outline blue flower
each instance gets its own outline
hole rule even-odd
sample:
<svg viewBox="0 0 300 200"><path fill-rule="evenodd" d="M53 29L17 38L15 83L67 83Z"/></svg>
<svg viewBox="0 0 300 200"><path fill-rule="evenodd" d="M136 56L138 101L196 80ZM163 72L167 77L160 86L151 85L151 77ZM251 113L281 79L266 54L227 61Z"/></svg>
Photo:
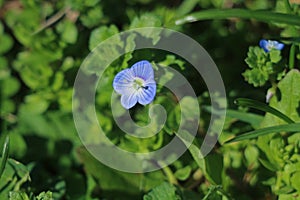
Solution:
<svg viewBox="0 0 300 200"><path fill-rule="evenodd" d="M265 52L268 52L272 50L272 49L281 50L284 48L284 44L283 43L279 43L278 41L267 40L261 39L263 40L260 40L259 44L261 48L263 48Z"/></svg>
<svg viewBox="0 0 300 200"><path fill-rule="evenodd" d="M156 94L156 83L154 79L154 73L151 63L145 60L144 60L138 62L134 64L131 68L123 70L116 75L113 82L113 87L116 92L121 95L121 103L124 108L129 109L133 107L137 102L143 105L148 104L152 102Z"/></svg>

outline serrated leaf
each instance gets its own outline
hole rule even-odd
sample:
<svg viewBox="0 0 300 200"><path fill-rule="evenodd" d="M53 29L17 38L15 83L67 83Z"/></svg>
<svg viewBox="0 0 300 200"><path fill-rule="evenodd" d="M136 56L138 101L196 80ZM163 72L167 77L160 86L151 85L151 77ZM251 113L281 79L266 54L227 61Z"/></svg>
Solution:
<svg viewBox="0 0 300 200"><path fill-rule="evenodd" d="M260 68L266 63L267 59L267 55L262 48L260 48L256 46L255 47L251 46L250 45L247 55L247 59L246 57L245 61L249 66L251 68Z"/></svg>
<svg viewBox="0 0 300 200"><path fill-rule="evenodd" d="M39 194L36 198L38 199L36 200L53 200L52 196L52 192L48 191L47 192L43 192Z"/></svg>
<svg viewBox="0 0 300 200"><path fill-rule="evenodd" d="M242 75L244 76L246 81L249 83L254 85L255 87L262 86L267 82L269 78L269 74L265 71L261 69L257 68L255 68L251 70L246 70Z"/></svg>
<svg viewBox="0 0 300 200"><path fill-rule="evenodd" d="M178 200L182 199L176 193L176 187L168 183L165 182L160 185L152 189L148 194L144 195L143 200Z"/></svg>

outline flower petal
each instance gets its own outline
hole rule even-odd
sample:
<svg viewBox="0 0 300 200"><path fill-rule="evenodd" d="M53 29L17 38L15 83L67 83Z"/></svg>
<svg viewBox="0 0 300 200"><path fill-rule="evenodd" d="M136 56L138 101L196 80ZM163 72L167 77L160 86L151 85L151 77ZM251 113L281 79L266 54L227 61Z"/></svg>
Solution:
<svg viewBox="0 0 300 200"><path fill-rule="evenodd" d="M133 74L133 76L141 78L146 81L146 80L153 79L154 79L154 72L151 63L145 60L135 63L130 69L132 70Z"/></svg>
<svg viewBox="0 0 300 200"><path fill-rule="evenodd" d="M148 84L144 87L146 88L143 88L137 93L138 101L140 104L145 105L151 103L153 101L156 94L156 86L155 82L153 82Z"/></svg>
<svg viewBox="0 0 300 200"><path fill-rule="evenodd" d="M131 92L133 93L122 95L121 98L121 102L122 106L126 109L130 109L131 108L137 103L137 98L138 100L137 93L135 92Z"/></svg>
<svg viewBox="0 0 300 200"><path fill-rule="evenodd" d="M123 70L116 75L113 81L113 87L116 92L120 94L124 94L128 93L128 90L131 90L133 86L133 84L134 78L131 70L130 69L127 69Z"/></svg>
<svg viewBox="0 0 300 200"><path fill-rule="evenodd" d="M283 43L279 43L279 41L277 45L276 43L276 49L278 50L282 50L284 48L284 44Z"/></svg>
<svg viewBox="0 0 300 200"><path fill-rule="evenodd" d="M261 41L260 39L259 46L265 50L265 52L269 52L269 51L268 47L267 49L268 41L263 39Z"/></svg>

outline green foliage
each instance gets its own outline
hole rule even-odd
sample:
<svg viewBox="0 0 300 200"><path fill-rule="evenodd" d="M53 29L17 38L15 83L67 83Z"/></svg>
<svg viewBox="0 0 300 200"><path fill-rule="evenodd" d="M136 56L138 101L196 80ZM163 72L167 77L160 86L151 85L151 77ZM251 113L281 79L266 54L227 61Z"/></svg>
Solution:
<svg viewBox="0 0 300 200"><path fill-rule="evenodd" d="M39 196L33 197L30 195L30 197L24 192L10 192L9 195L9 200L53 200L52 194L53 193L49 191L47 192L43 192L38 195Z"/></svg>
<svg viewBox="0 0 300 200"><path fill-rule="evenodd" d="M299 150L299 134L298 131L296 133L279 135L269 135L258 138L258 145L265 155L263 159L263 164L268 168L272 170L276 169L278 175L275 180L275 186L273 183L272 188L277 195L287 197L287 194L292 199L295 194L299 192L299 181L295 180L294 176L297 177L297 173L299 173L299 168L296 167L299 160L298 152ZM292 118L295 122L299 122L300 118L299 117L298 110L300 98L300 94L298 89L300 78L300 74L298 70L291 70L283 80L279 82L278 87L281 97L280 99L272 98L270 105L284 113L286 115ZM262 127L280 125L284 123L283 121L271 115L267 114L262 124ZM290 188L287 191L286 188Z"/></svg>
<svg viewBox="0 0 300 200"><path fill-rule="evenodd" d="M27 167L20 163L12 159L8 159L8 161L6 164L5 169L1 177L0 188L1 193L0 194L0 198L3 199L7 199L10 194L11 191L19 191L21 187L22 184L29 180L30 180L29 173Z"/></svg>
<svg viewBox="0 0 300 200"><path fill-rule="evenodd" d="M3 146L2 153L1 152L0 173L0 179L3 173L4 172L8 157L9 151L9 139L10 139L8 134L5 134L3 138L5 139L0 138L1 140L0 139L1 143L0 141L0 147Z"/></svg>
<svg viewBox="0 0 300 200"><path fill-rule="evenodd" d="M27 200L74 199L84 200L107 199L239 199L299 199L300 188L299 123L300 81L299 68L300 58L299 29L300 5L289 1L270 1L264 0L246 1L200 0L174 1L134 0L118 1L80 0L44 1L0 1L0 140L0 199ZM145 153L160 149L166 145L177 135L185 143L193 141L188 150L176 161L163 169L143 174L131 174L112 169L95 159L82 145L75 128L71 107L81 106L83 102L72 102L74 80L81 65L88 54L92 58L83 71L89 76L98 75L101 68L108 66L96 88L95 104L82 111L89 120L94 108L97 118L107 137L114 144L125 151ZM160 33L149 30L123 37L116 35L126 30L143 27L165 27L180 31L196 40L209 52L219 68L225 83L229 102L224 128L217 144L210 154L203 158L199 149L209 127L211 113L218 114L218 110L212 110L207 88L188 61L170 52L152 49L134 50L141 38L155 46L161 39ZM119 71L129 67L139 60L149 60L153 65L156 74L161 74L154 103L162 105L167 113L166 123L158 133L150 138L137 138L124 133L115 123L111 110L115 109L117 117L126 111L119 105L119 96L112 96L112 81ZM168 68L174 68L188 79L196 93L198 102L194 99L183 95L180 103L171 91L162 86L176 76ZM199 101L201 111L199 129L194 140L188 131L177 133L182 117L191 119ZM268 86L273 93L269 106L252 101L246 107L258 108L267 114L254 113L240 104L237 109L233 100L243 96L261 101ZM282 51L274 50L267 53L257 46L249 46L257 43L261 37L275 39L284 43L285 47ZM149 106L137 106L129 112L135 122L142 126L150 123ZM85 127L85 137L93 144L105 145L94 124ZM158 128L160 116L154 109L150 130ZM234 138L241 142L226 144L227 140L241 133L249 133ZM111 39L101 52L96 48L101 42ZM117 56L113 63L106 62L110 56ZM125 165L130 165L129 161L121 157ZM243 78L256 88L246 85ZM129 52L119 57L121 50ZM247 69L243 67L245 54ZM115 99L116 104L111 104L111 97ZM188 125L191 121L187 120L183 122ZM179 103L186 105L180 109ZM8 150L8 137L10 145Z"/></svg>
<svg viewBox="0 0 300 200"><path fill-rule="evenodd" d="M249 47L249 50L247 54L247 59L246 57L245 61L248 65L250 69L247 69L243 74L243 75L248 83L252 84L256 87L265 85L268 80L274 81L279 79L276 77L278 73L282 72L283 68L281 67L279 63L282 59L281 55L281 51L277 50L272 50L268 53L265 52L262 48L256 47Z"/></svg>
<svg viewBox="0 0 300 200"><path fill-rule="evenodd" d="M160 200L167 199L174 200L178 200L182 199L176 193L176 187L167 183L162 183L162 184L156 187L142 198L145 200L151 200L158 199L156 200L162 199Z"/></svg>
<svg viewBox="0 0 300 200"><path fill-rule="evenodd" d="M101 163L93 157L83 148L78 150L79 156L83 164L84 163L87 174L92 176L97 184L105 191L103 195L109 198L117 198L128 199L137 198L141 195L143 191L147 191L157 185L161 182L165 180L164 174L160 171L153 172L145 174L134 174L122 172L113 169L108 167ZM126 160L123 161L126 162ZM98 172L101 171L101 173Z"/></svg>

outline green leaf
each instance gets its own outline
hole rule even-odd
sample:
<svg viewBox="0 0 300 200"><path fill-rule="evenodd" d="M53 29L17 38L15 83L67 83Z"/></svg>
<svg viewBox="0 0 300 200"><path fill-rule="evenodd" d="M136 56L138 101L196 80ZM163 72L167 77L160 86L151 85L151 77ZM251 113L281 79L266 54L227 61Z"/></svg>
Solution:
<svg viewBox="0 0 300 200"><path fill-rule="evenodd" d="M263 116L251 113L247 113L243 111L227 109L226 112L226 117L228 118L232 118L237 119L244 122L251 124L254 128L260 126L261 121L263 120ZM201 106L201 108L208 112L213 113L217 115L218 115L218 111L212 110L211 111L211 106ZM223 114L221 113L219 112L219 114Z"/></svg>
<svg viewBox="0 0 300 200"><path fill-rule="evenodd" d="M0 41L0 54L1 54L5 53L11 49L13 45L13 41L11 37L10 36L5 34L1 34Z"/></svg>
<svg viewBox="0 0 300 200"><path fill-rule="evenodd" d="M12 192L9 192L9 200L30 200L28 196L25 192L14 191L10 191Z"/></svg>
<svg viewBox="0 0 300 200"><path fill-rule="evenodd" d="M38 199L36 200L53 200L52 196L52 192L48 191L47 192L43 192L39 194L36 198Z"/></svg>
<svg viewBox="0 0 300 200"><path fill-rule="evenodd" d="M279 50L274 50L274 49L269 52L271 62L274 63L278 63L281 59L282 58L281 55L281 51Z"/></svg>
<svg viewBox="0 0 300 200"><path fill-rule="evenodd" d="M284 115L289 117L291 120L288 120L283 121L282 118L278 118L278 116L271 113L268 113L262 123L262 127L265 127L275 125L279 125L285 123L285 122L293 120L293 121L300 122L300 117L297 109L299 108L300 94L300 72L297 70L290 70L286 75L278 84L278 90L276 92L277 95L272 98L271 98L269 106L270 106L284 114Z"/></svg>
<svg viewBox="0 0 300 200"><path fill-rule="evenodd" d="M293 121L300 122L299 111L300 93L299 89L300 85L300 74L298 70L290 70L286 75L278 84L278 88L275 95L270 101L270 106L278 110L293 120ZM293 141L297 142L297 140L299 133L289 134L288 140L280 135L276 134L267 134L258 138L256 143L265 156L265 158L261 159L263 165L267 168L273 171L283 170L284 164L286 162L283 158L283 152L284 146L289 144L293 144L292 140ZM261 127L265 127L276 126L281 125L286 123L286 122L274 115L269 113L267 113L264 119L261 124ZM297 126L297 124L289 124L293 126ZM284 174L287 172L281 172Z"/></svg>
<svg viewBox="0 0 300 200"><path fill-rule="evenodd" d="M58 91L63 85L64 81L64 74L60 71L59 71L55 73L54 82L53 80L52 88L54 91Z"/></svg>
<svg viewBox="0 0 300 200"><path fill-rule="evenodd" d="M176 174L174 174L176 178L182 181L187 179L190 175L192 170L191 166L186 166L186 167L178 169L175 173Z"/></svg>
<svg viewBox="0 0 300 200"><path fill-rule="evenodd" d="M9 195L9 192L13 191L17 191L20 190L21 185L27 181L30 180L29 173L29 172L26 166L25 166L19 162L9 158L3 174L1 178L0 185L0 199L7 199Z"/></svg>
<svg viewBox="0 0 300 200"><path fill-rule="evenodd" d="M198 148L195 144L191 144L189 147L187 146L190 153L197 164L198 166L201 170L205 177L211 184L216 185L216 183L214 177L208 172L207 168L209 164L207 166L206 162L206 158L204 158L201 152L199 146ZM183 130L182 133L176 133L176 137L177 135L182 141L185 145L188 145L193 139L189 132ZM215 172L209 171L213 173ZM212 170L214 169L212 168L211 168ZM219 162L218 164L220 164ZM211 167L210 165L209 167Z"/></svg>
<svg viewBox="0 0 300 200"><path fill-rule="evenodd" d="M177 8L179 9L176 9L177 16L182 16L186 14L187 14L194 9L194 7L200 2L197 0L187 0L183 1L179 7Z"/></svg>
<svg viewBox="0 0 300 200"><path fill-rule="evenodd" d="M78 31L76 25L72 22L68 20L65 20L57 26L57 29L58 31L61 35L61 40L67 43L74 44L77 40L78 35Z"/></svg>
<svg viewBox="0 0 300 200"><path fill-rule="evenodd" d="M1 83L3 85L2 90L2 95L6 97L10 97L16 94L18 91L20 87L20 83L19 82L16 78L12 77L10 77L8 78L3 80Z"/></svg>
<svg viewBox="0 0 300 200"><path fill-rule="evenodd" d="M142 191L147 191L159 184L165 180L164 174L160 171L152 172L145 174L139 174L127 173L116 170L109 167L103 164L97 160L91 155L83 148L79 148L77 152L80 159L83 164L84 164L87 174L93 176L96 181L98 186L102 189L102 196L109 199L113 198L126 199L136 199L140 196ZM128 162L125 157L124 164Z"/></svg>
<svg viewBox="0 0 300 200"><path fill-rule="evenodd" d="M262 48L255 46L256 47L250 46L247 53L247 59L246 57L245 61L251 69L252 68L262 68L265 64L268 58L267 59L267 55Z"/></svg>
<svg viewBox="0 0 300 200"><path fill-rule="evenodd" d="M268 105L255 100L243 98L239 98L235 100L235 104L242 106L253 108L269 113L274 115L288 123L293 123L295 122L291 119L289 117L278 110Z"/></svg>
<svg viewBox="0 0 300 200"><path fill-rule="evenodd" d="M179 200L181 199L179 195L176 194L176 187L168 183L165 182L160 185L152 189L148 194L144 195L143 200Z"/></svg>
<svg viewBox="0 0 300 200"><path fill-rule="evenodd" d="M249 83L254 85L254 87L263 86L268 81L269 77L269 75L265 70L257 68L255 68L251 70L246 70L242 75L244 76L246 81Z"/></svg>
<svg viewBox="0 0 300 200"><path fill-rule="evenodd" d="M19 10L21 11L16 13L14 9L9 9L5 16L6 22L9 27L13 30L14 35L18 41L22 44L26 46L31 46L35 38L32 34L35 30L37 30L40 25L40 8L36 9L33 7L26 7L25 9Z"/></svg>
<svg viewBox="0 0 300 200"><path fill-rule="evenodd" d="M258 148L253 145L247 145L246 149L245 147L244 155L247 162L248 166L252 166L255 167L254 163L255 164L256 164L258 160L259 156L259 153Z"/></svg>
<svg viewBox="0 0 300 200"><path fill-rule="evenodd" d="M161 27L162 23L160 18L158 16L151 13L145 13L139 17L135 17L130 25L130 29L139 28L148 27L148 28L144 30L142 29L138 32L144 37L152 39L152 43L155 44L159 41L160 37L160 32L156 30L158 29L153 29L153 31L151 31L150 27Z"/></svg>
<svg viewBox="0 0 300 200"><path fill-rule="evenodd" d="M6 133L3 138L4 138L4 142L2 143L1 141L0 145L0 149L1 148L3 144L1 159L0 160L0 179L1 181L1 177L3 173L4 172L8 157L9 153L9 141L10 139L8 134ZM2 137L1 138L2 140Z"/></svg>
<svg viewBox="0 0 300 200"><path fill-rule="evenodd" d="M27 52L22 52L18 54L17 58L13 64L15 69L18 71L21 77L24 82L29 88L34 89L46 87L48 87L49 81L53 74L53 70L50 66L49 64L50 60L49 56L46 52L42 51L30 52L32 51L25 51Z"/></svg>
<svg viewBox="0 0 300 200"><path fill-rule="evenodd" d="M221 185L222 183L223 165L223 156L215 153L216 154L210 154L205 157L206 171L206 173L210 175L211 179L213 180L215 184Z"/></svg>
<svg viewBox="0 0 300 200"><path fill-rule="evenodd" d="M300 26L300 16L297 16L292 14L274 13L276 12L267 11L240 9L209 9L211 10L206 10L193 13L186 16L175 21L177 22L174 22L178 25L202 20L217 19L226 19L236 17L236 18L249 19L254 19L262 22L271 23L273 22L287 24L295 26Z"/></svg>
<svg viewBox="0 0 300 200"><path fill-rule="evenodd" d="M274 126L260 129L252 131L239 135L234 138L227 141L226 143L237 142L237 141L253 139L253 138L257 138L257 137L272 133L287 132L300 132L300 123L295 123L293 124L289 124Z"/></svg>
<svg viewBox="0 0 300 200"><path fill-rule="evenodd" d="M89 28L90 28L97 25L103 21L105 21L102 19L105 19L104 16L102 9L100 6L94 6L85 13L80 14L80 19L83 24L84 25Z"/></svg>
<svg viewBox="0 0 300 200"><path fill-rule="evenodd" d="M118 28L114 25L112 25L108 27L104 26L102 26L93 30L90 36L89 43L89 49L92 50L100 43L106 39L114 35L119 33Z"/></svg>
<svg viewBox="0 0 300 200"><path fill-rule="evenodd" d="M299 171L295 173L291 176L291 184L298 192L299 194L300 192L300 184L299 179L300 181L300 170L298 169Z"/></svg>
<svg viewBox="0 0 300 200"><path fill-rule="evenodd" d="M161 62L159 62L159 65L163 66L161 67L166 67L172 65L172 64L176 64L181 68L179 69L184 70L184 64L185 64L182 60L178 59L173 55L169 55L169 54L167 55L165 60Z"/></svg>
<svg viewBox="0 0 300 200"><path fill-rule="evenodd" d="M46 111L49 105L49 103L45 98L43 95L37 93L35 94L27 95L25 98L25 103L21 105L20 111L21 109L22 111L23 112L32 113L36 114L40 114Z"/></svg>

